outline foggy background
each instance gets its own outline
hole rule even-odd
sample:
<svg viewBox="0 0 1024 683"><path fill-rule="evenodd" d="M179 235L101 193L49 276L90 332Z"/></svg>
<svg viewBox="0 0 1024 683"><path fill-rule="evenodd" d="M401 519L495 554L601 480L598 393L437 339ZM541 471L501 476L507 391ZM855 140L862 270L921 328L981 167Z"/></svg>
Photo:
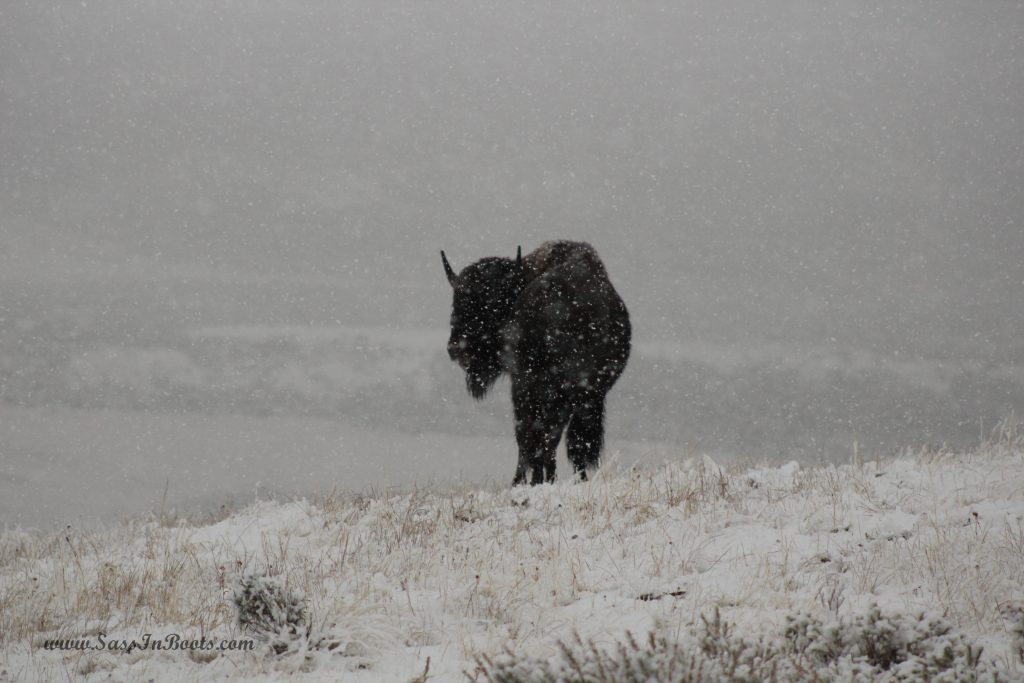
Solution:
<svg viewBox="0 0 1024 683"><path fill-rule="evenodd" d="M451 298L437 251L444 247L456 267L555 238L583 239L595 245L631 312L636 343L630 365L609 399L608 450L627 461L710 453L722 458L837 460L909 446L973 443L1024 401L1024 4L1017 2L667 2L660 3L362 2L347 0L108 0L7 2L0 13L0 521L32 525L244 499L254 494L389 486L419 480L510 480L516 458L506 381L483 403L472 402L444 349Z"/></svg>

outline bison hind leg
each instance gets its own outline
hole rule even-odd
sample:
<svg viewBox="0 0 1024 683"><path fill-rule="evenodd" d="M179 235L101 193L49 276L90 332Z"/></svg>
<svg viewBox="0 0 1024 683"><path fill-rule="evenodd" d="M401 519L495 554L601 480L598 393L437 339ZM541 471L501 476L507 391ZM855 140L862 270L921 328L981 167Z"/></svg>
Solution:
<svg viewBox="0 0 1024 683"><path fill-rule="evenodd" d="M567 438L567 449L568 459L583 481L587 479L586 470L598 465L603 444L604 430L604 395L580 402L573 414L568 427Z"/></svg>

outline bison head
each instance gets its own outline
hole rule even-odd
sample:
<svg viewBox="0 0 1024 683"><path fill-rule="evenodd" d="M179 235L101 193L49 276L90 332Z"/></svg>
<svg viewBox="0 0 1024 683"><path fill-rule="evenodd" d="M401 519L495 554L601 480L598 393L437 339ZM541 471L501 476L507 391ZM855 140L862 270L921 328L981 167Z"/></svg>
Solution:
<svg viewBox="0 0 1024 683"><path fill-rule="evenodd" d="M446 274L454 292L451 320L451 332L447 347L450 358L466 371L467 389L474 398L481 399L497 379L502 370L503 343L501 329L510 318L515 303L524 286L524 270L520 248L515 259L491 257L482 259L468 266L456 275L442 250L441 255Z"/></svg>

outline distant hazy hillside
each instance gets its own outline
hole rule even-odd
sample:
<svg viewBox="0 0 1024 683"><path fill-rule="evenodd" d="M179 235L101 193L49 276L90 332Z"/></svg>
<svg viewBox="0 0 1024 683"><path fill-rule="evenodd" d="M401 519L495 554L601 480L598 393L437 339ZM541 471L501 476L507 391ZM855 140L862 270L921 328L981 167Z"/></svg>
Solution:
<svg viewBox="0 0 1024 683"><path fill-rule="evenodd" d="M300 288L280 293L266 287L225 284L216 296L203 296L202 288L149 286L118 291L82 288L12 296L5 303L9 323L0 329L0 400L18 405L182 411L212 415L314 415L381 431L509 436L511 420L505 382L482 404L468 398L459 369L446 358L444 329L339 324ZM609 431L611 439L668 441L751 457L846 458L856 441L865 452L885 452L903 443L974 444L999 419L1024 406L1024 375L1015 360L1022 350L1011 346L996 348L953 337L933 354L887 354L835 340L829 344L774 344L755 340L727 343L647 341L639 337L621 384L610 394ZM250 316L258 320L288 319L290 324L243 324Z"/></svg>

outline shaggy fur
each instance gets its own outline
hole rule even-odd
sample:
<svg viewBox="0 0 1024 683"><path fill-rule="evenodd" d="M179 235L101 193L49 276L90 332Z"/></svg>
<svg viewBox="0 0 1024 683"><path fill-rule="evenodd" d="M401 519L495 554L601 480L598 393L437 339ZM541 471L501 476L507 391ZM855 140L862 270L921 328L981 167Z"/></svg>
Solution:
<svg viewBox="0 0 1024 683"><path fill-rule="evenodd" d="M584 480L587 468L598 464L603 441L605 396L624 369L629 356L631 331L627 308L612 285L595 250L586 243L551 240L523 258L518 252L515 259L493 257L481 259L456 274L442 251L442 261L454 293L448 353L466 372L467 389L476 398L482 398L503 372L510 373L519 459L513 484L525 483L528 471L534 484L555 479L555 449L566 428L569 461Z"/></svg>

